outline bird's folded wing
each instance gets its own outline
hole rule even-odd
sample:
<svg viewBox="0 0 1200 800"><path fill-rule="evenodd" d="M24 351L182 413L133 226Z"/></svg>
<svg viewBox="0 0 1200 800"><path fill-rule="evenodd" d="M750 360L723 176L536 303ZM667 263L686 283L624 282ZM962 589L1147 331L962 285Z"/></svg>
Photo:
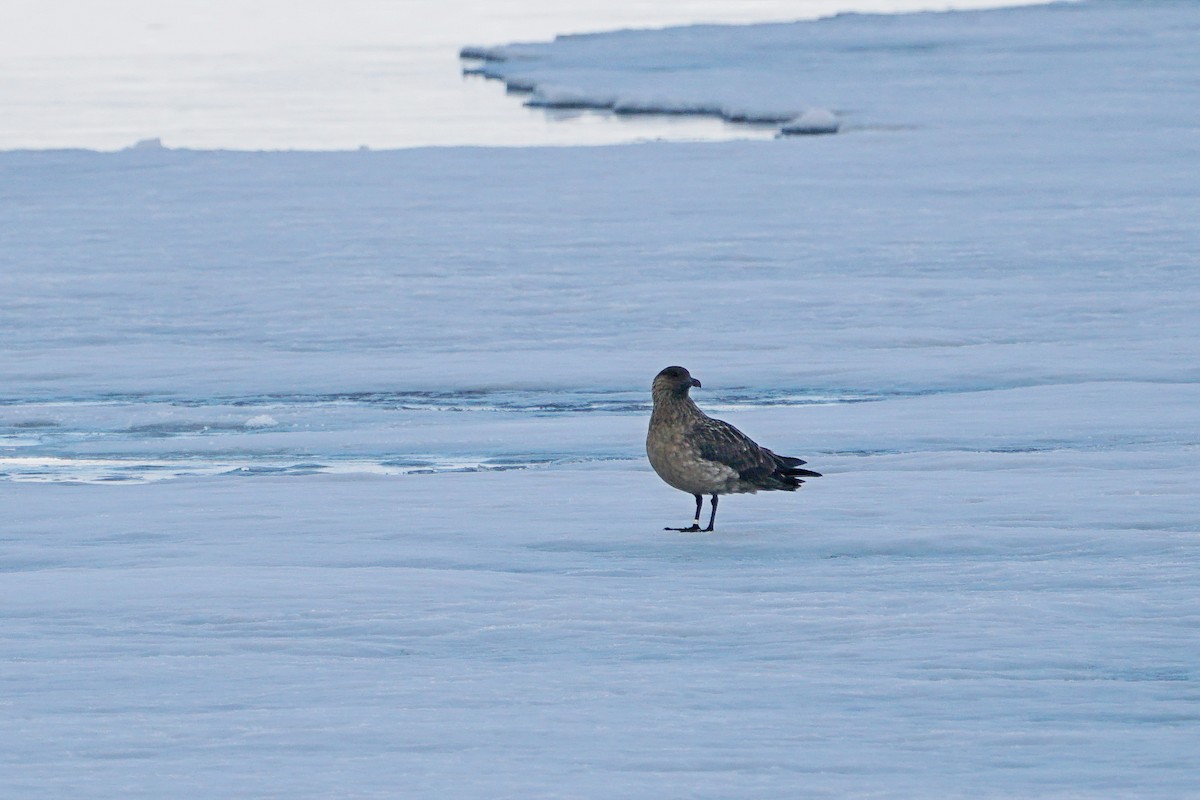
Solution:
<svg viewBox="0 0 1200 800"><path fill-rule="evenodd" d="M744 480L774 473L778 466L774 456L733 426L723 421L707 417L697 422L689 437L701 458L723 464L737 471Z"/></svg>

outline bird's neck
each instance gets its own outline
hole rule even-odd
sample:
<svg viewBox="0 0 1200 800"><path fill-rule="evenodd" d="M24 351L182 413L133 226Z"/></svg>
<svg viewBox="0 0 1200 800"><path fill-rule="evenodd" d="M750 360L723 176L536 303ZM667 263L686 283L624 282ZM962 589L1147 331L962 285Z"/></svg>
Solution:
<svg viewBox="0 0 1200 800"><path fill-rule="evenodd" d="M657 390L652 393L654 405L652 415L661 419L691 417L700 413L698 408L690 398L686 392L680 393L667 390Z"/></svg>

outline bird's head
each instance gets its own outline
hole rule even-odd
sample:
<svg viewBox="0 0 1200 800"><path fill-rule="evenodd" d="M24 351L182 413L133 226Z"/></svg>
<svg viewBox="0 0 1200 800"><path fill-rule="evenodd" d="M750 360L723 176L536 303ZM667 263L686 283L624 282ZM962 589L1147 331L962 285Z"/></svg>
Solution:
<svg viewBox="0 0 1200 800"><path fill-rule="evenodd" d="M669 366L658 373L653 382L652 390L654 394L663 394L686 397L691 387L701 387L701 382L691 376L687 369L679 366Z"/></svg>

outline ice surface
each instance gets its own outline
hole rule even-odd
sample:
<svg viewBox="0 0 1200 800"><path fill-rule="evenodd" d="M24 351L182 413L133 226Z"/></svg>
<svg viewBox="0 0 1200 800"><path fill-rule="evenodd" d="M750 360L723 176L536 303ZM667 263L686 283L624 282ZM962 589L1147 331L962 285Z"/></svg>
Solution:
<svg viewBox="0 0 1200 800"><path fill-rule="evenodd" d="M806 110L801 114L783 125L780 130L784 135L810 135L829 134L838 132L840 124L835 114L831 110L820 108L812 108Z"/></svg>
<svg viewBox="0 0 1200 800"><path fill-rule="evenodd" d="M532 96L526 101L526 105L533 107L568 109L590 108L597 109L612 109L617 102L617 98L612 95L601 95L591 94L574 88L549 85L542 85L530 89Z"/></svg>
<svg viewBox="0 0 1200 800"><path fill-rule="evenodd" d="M1038 122L1048 101L1076 107L1076 124L1087 127L1097 124L1098 103L1122 86L1137 94L1132 72L1119 72L1104 58L1108 48L1129 49L1131 59L1140 48L1160 46L1160 37L1182 40L1195 34L1188 24L1167 32L1158 23L1179 12L1159 3L1144 4L1139 16L1107 12L1114 4L1100 2L1101 10L1082 11L1077 3L1061 3L1032 12L1027 8L876 16L844 14L822 20L747 26L698 25L653 31L629 30L559 36L553 41L462 48L468 71L505 82L514 93L533 92L526 105L543 108L607 109L620 113L709 116L779 126L784 133L825 133L881 126L1020 126ZM1016 61L1041 62L1043 69L1068 70L1051 81L1061 95L1041 92L1028 107L1004 98L980 97L975 93L998 84L997 74L1011 69L1025 77L1005 76L1002 80L1012 91L1030 93L1037 87L1016 85L1039 75ZM1174 95L1188 91L1178 83L1167 91ZM1064 40L1082 45L1071 51ZM1031 13L1041 15L1033 26ZM1008 115L996 113L1007 105Z"/></svg>
<svg viewBox="0 0 1200 800"><path fill-rule="evenodd" d="M166 146L212 149L375 149L416 146L569 144L626 142L658 136L727 139L741 134L711 120L628 118L615 124L552 125L539 113L520 112L498 87L459 78L458 51L464 43L549 38L562 33L684 24L697 21L737 23L813 18L846 10L891 12L918 9L994 5L1004 0L677 0L667 3L632 0L396 0L202 0L96 2L92 0L5 0L0 8L0 107L7 111L0 132L0 149L82 147L116 151L138 140L160 136Z"/></svg>
<svg viewBox="0 0 1200 800"><path fill-rule="evenodd" d="M331 153L196 152L166 149L0 153L0 649L0 795L25 798L292 797L1187 797L1197 784L1200 543L1200 317L1199 147L1192 107L1200 7L1169 3L1090 3L1064 8L812 24L812 42L861 40L862 60L843 59L848 135L758 142L567 149L444 149ZM692 501L656 479L641 455L651 376L669 363L685 364L705 383L697 401L777 451L804 457L824 475L798 493L726 498L713 536L663 533L690 518Z"/></svg>

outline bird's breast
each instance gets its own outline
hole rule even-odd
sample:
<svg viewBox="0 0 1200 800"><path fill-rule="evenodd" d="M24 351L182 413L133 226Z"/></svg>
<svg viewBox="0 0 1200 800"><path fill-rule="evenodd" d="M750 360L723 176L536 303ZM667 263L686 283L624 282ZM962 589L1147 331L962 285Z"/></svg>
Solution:
<svg viewBox="0 0 1200 800"><path fill-rule="evenodd" d="M739 479L738 473L728 466L702 458L688 439L685 427L665 426L655 427L652 423L647 439L647 455L653 468L663 481L674 488L693 494L719 494L734 491Z"/></svg>

